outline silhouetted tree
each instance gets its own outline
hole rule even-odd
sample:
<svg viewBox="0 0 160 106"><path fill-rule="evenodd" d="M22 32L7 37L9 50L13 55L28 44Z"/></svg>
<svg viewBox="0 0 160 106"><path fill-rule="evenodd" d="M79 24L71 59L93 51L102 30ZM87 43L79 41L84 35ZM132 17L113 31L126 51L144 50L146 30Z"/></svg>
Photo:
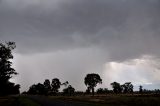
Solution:
<svg viewBox="0 0 160 106"><path fill-rule="evenodd" d="M96 94L105 94L109 92L110 91L106 88L98 88L96 92L98 93Z"/></svg>
<svg viewBox="0 0 160 106"><path fill-rule="evenodd" d="M125 93L133 93L133 84L132 86L131 82L127 82L122 85L123 91Z"/></svg>
<svg viewBox="0 0 160 106"><path fill-rule="evenodd" d="M75 90L70 84L68 87L63 89L63 94L65 95L69 95L70 96L74 94Z"/></svg>
<svg viewBox="0 0 160 106"><path fill-rule="evenodd" d="M20 85L18 84L16 85L14 85L12 89L12 93L10 94L20 94L19 88L20 90Z"/></svg>
<svg viewBox="0 0 160 106"><path fill-rule="evenodd" d="M117 94L117 93L121 93L122 92L122 88L120 84L121 83L116 82L112 82L114 83L111 83L112 89L113 87L113 92Z"/></svg>
<svg viewBox="0 0 160 106"><path fill-rule="evenodd" d="M70 96L74 94L75 90L70 84L68 87L68 91Z"/></svg>
<svg viewBox="0 0 160 106"><path fill-rule="evenodd" d="M62 85L66 86L70 83L67 81L61 84Z"/></svg>
<svg viewBox="0 0 160 106"><path fill-rule="evenodd" d="M142 87L143 88L144 87L140 85L139 88L139 93L142 93L143 91Z"/></svg>
<svg viewBox="0 0 160 106"><path fill-rule="evenodd" d="M92 73L91 74L87 74L84 80L84 82L87 87L88 88L92 90L92 94L94 97L94 87L96 87L98 83L101 84L102 82L102 80L98 74Z"/></svg>
<svg viewBox="0 0 160 106"><path fill-rule="evenodd" d="M49 79L45 79L44 84L45 90L45 94L48 95L51 91L51 85Z"/></svg>
<svg viewBox="0 0 160 106"><path fill-rule="evenodd" d="M87 87L86 92L86 94L90 94L91 90L91 88L89 87Z"/></svg>
<svg viewBox="0 0 160 106"><path fill-rule="evenodd" d="M103 94L104 92L103 93L103 88L98 88L96 92L98 93L96 94Z"/></svg>
<svg viewBox="0 0 160 106"><path fill-rule="evenodd" d="M33 94L34 95L38 93L37 88L36 90L36 85L34 84L31 86L30 87L28 91L28 94Z"/></svg>
<svg viewBox="0 0 160 106"><path fill-rule="evenodd" d="M155 89L154 92L156 94L160 94L160 89Z"/></svg>
<svg viewBox="0 0 160 106"><path fill-rule="evenodd" d="M59 79L57 78L53 78L55 79L52 79L51 87L52 87L53 94L54 94L58 93L61 83Z"/></svg>
<svg viewBox="0 0 160 106"><path fill-rule="evenodd" d="M17 74L17 72L11 67L12 65L12 61L11 63L10 59L13 59L12 50L15 49L16 46L14 42L6 42L5 44L1 43L0 44L0 95L2 95L15 94L16 92L19 93L19 90L20 86L10 82L9 79L13 77L12 76ZM13 91L14 90L16 91Z"/></svg>
<svg viewBox="0 0 160 106"><path fill-rule="evenodd" d="M45 86L43 84L39 83L36 85L36 87L38 94L43 95L45 94Z"/></svg>
<svg viewBox="0 0 160 106"><path fill-rule="evenodd" d="M40 83L32 85L29 89L28 94L33 94L36 95L34 94L43 95L45 94L45 86L43 84Z"/></svg>
<svg viewBox="0 0 160 106"><path fill-rule="evenodd" d="M27 95L29 93L26 91L24 91L20 94Z"/></svg>

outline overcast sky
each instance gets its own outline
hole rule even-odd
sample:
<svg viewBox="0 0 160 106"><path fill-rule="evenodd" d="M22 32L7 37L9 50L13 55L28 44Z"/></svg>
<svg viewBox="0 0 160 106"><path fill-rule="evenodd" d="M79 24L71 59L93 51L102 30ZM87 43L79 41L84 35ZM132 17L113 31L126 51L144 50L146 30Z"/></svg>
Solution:
<svg viewBox="0 0 160 106"><path fill-rule="evenodd" d="M16 41L17 48L14 51L14 57L13 66L19 74L12 79L15 82L21 84L21 91L27 90L30 85L40 82L42 83L47 78L51 80L56 77L60 79L62 82L67 81L78 90L85 90L86 88L84 84L84 78L87 73L97 73L103 78L103 83L100 87L105 87L110 88L110 83L114 81L122 83L130 81L135 85L144 85L149 88L160 88L160 21L160 0L0 0L0 38L1 42L8 41Z"/></svg>

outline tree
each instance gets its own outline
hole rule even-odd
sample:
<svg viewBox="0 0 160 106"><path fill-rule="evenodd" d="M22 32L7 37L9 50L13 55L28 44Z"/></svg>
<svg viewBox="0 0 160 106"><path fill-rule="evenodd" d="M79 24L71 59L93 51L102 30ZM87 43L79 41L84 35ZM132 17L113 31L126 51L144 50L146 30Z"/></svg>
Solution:
<svg viewBox="0 0 160 106"><path fill-rule="evenodd" d="M122 85L123 91L125 93L132 93L133 91L133 84L132 86L131 82L127 82Z"/></svg>
<svg viewBox="0 0 160 106"><path fill-rule="evenodd" d="M43 84L39 83L38 84L34 84L29 88L28 93L29 94L31 94L36 95L36 94L40 95L44 95L45 93L45 88Z"/></svg>
<svg viewBox="0 0 160 106"><path fill-rule="evenodd" d="M84 82L87 87L87 88L92 90L92 94L94 97L94 87L96 87L98 83L101 84L102 82L102 80L98 74L92 73L91 74L87 74L84 80Z"/></svg>
<svg viewBox="0 0 160 106"><path fill-rule="evenodd" d="M12 75L16 75L17 74L13 68L11 68L12 62L8 60L10 59L13 59L12 50L16 47L14 42L9 42L5 44L0 43L0 81L2 81L7 82L11 77L12 79Z"/></svg>
<svg viewBox="0 0 160 106"><path fill-rule="evenodd" d="M52 81L51 85L53 93L56 94L59 90L61 83L58 78L54 78L53 80L52 78Z"/></svg>
<svg viewBox="0 0 160 106"><path fill-rule="evenodd" d="M106 88L98 88L96 92L98 93L96 94L105 94L109 93L109 90Z"/></svg>
<svg viewBox="0 0 160 106"><path fill-rule="evenodd" d="M117 93L121 93L122 92L122 88L120 84L121 83L116 82L112 82L114 83L111 83L112 89L113 87L113 92L117 94Z"/></svg>
<svg viewBox="0 0 160 106"><path fill-rule="evenodd" d="M143 91L142 87L143 88L144 87L140 85L139 88L139 93L142 93Z"/></svg>
<svg viewBox="0 0 160 106"><path fill-rule="evenodd" d="M33 94L33 95L37 94L37 92L36 85L34 83L33 85L29 87L29 89L27 93L29 94Z"/></svg>
<svg viewBox="0 0 160 106"><path fill-rule="evenodd" d="M62 85L66 86L70 83L67 81L61 84Z"/></svg>
<svg viewBox="0 0 160 106"><path fill-rule="evenodd" d="M50 93L51 89L51 85L49 79L45 79L44 84L43 84L45 88L45 94L48 95Z"/></svg>
<svg viewBox="0 0 160 106"><path fill-rule="evenodd" d="M66 94L70 96L74 94L75 90L70 84L68 87L63 89L63 94L66 95Z"/></svg>
<svg viewBox="0 0 160 106"><path fill-rule="evenodd" d="M6 42L5 44L1 43L0 44L0 85L1 83L0 91L0 95L4 95L11 94L14 92L15 93L13 90L13 89L17 90L18 93L19 91L20 86L10 82L9 79L13 77L13 75L15 75L18 73L11 67L12 65L12 61L11 63L10 59L13 59L12 50L15 49L16 45L15 46L15 42Z"/></svg>
<svg viewBox="0 0 160 106"><path fill-rule="evenodd" d="M37 93L37 94L42 95L46 94L45 93L45 88L43 84L39 83L36 85Z"/></svg>
<svg viewBox="0 0 160 106"><path fill-rule="evenodd" d="M98 88L96 92L98 93L96 94L104 94L103 88Z"/></svg>
<svg viewBox="0 0 160 106"><path fill-rule="evenodd" d="M86 92L86 94L90 94L91 90L90 87L87 87Z"/></svg>
<svg viewBox="0 0 160 106"><path fill-rule="evenodd" d="M75 90L70 84L68 87L69 96L73 95L75 91Z"/></svg>

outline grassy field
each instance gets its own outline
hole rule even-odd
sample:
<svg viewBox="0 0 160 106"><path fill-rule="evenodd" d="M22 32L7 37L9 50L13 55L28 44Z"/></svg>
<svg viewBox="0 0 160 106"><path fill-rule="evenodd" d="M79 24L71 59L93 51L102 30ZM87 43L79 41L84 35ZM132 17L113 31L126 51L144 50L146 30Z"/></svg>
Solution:
<svg viewBox="0 0 160 106"><path fill-rule="evenodd" d="M122 94L124 95L97 95L93 97L94 96L70 96L72 97L64 96L42 96L45 98L49 98L54 101L61 101L74 102L82 104L84 103L89 105L87 106L160 106L160 95L126 95ZM26 96L20 96L18 97L0 97L0 106L38 106L40 105L30 99Z"/></svg>
<svg viewBox="0 0 160 106"><path fill-rule="evenodd" d="M58 97L52 96L49 98L55 99L67 101L74 101L81 102L85 102L93 104L96 104L98 106L160 106L160 94L159 96L157 95L101 95L97 96L93 96L95 97L89 96L81 96L65 97L64 96Z"/></svg>
<svg viewBox="0 0 160 106"><path fill-rule="evenodd" d="M40 106L40 105L28 98L23 96L19 96L21 97L18 97L19 106Z"/></svg>
<svg viewBox="0 0 160 106"><path fill-rule="evenodd" d="M15 98L11 97L6 97L8 96L4 97L0 97L0 106L13 106L11 105L15 104Z"/></svg>
<svg viewBox="0 0 160 106"><path fill-rule="evenodd" d="M25 97L21 96L17 97L11 96L6 96L4 97L0 97L0 106L40 106L40 105Z"/></svg>

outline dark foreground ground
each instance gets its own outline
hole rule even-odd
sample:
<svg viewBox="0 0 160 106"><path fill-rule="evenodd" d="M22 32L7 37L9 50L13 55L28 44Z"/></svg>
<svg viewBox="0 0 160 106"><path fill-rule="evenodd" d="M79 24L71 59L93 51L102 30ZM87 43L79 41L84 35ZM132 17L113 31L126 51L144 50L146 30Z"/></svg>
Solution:
<svg viewBox="0 0 160 106"><path fill-rule="evenodd" d="M24 96L16 96L0 97L0 106L160 106L160 95L108 95L94 96L96 97L88 96L75 96L71 97L57 96L48 96L50 97L42 96L35 96L29 95L31 96L26 96L22 95Z"/></svg>

